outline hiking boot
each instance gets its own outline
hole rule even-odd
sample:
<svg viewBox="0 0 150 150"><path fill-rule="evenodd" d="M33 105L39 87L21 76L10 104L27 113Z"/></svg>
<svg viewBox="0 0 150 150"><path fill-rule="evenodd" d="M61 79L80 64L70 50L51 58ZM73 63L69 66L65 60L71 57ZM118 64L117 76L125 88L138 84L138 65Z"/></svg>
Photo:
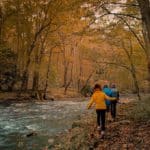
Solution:
<svg viewBox="0 0 150 150"><path fill-rule="evenodd" d="M106 133L103 131L101 131L101 135L104 135Z"/></svg>
<svg viewBox="0 0 150 150"><path fill-rule="evenodd" d="M100 139L104 139L105 132L103 131L101 131Z"/></svg>
<svg viewBox="0 0 150 150"><path fill-rule="evenodd" d="M100 125L99 127L98 125L97 130L100 131L101 129Z"/></svg>
<svg viewBox="0 0 150 150"><path fill-rule="evenodd" d="M115 122L117 120L114 118L112 118L112 122Z"/></svg>

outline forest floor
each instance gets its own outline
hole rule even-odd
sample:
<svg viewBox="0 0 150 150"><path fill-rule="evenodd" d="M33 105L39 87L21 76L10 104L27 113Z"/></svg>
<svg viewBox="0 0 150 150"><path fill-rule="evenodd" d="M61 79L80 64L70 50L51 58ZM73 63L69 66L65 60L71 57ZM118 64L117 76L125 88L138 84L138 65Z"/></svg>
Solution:
<svg viewBox="0 0 150 150"><path fill-rule="evenodd" d="M136 101L132 102L119 104L118 109L118 113L117 120L114 122L105 122L107 123L106 128L107 126L106 134L104 139L100 139L99 136L98 132L96 129L96 116L94 111L90 116L85 116L79 120L73 123L72 127L73 128L69 130L67 134L63 134L56 138L56 139L52 145L51 143L48 149L61 150L149 150L150 142L150 102L149 97L147 97L141 102Z"/></svg>

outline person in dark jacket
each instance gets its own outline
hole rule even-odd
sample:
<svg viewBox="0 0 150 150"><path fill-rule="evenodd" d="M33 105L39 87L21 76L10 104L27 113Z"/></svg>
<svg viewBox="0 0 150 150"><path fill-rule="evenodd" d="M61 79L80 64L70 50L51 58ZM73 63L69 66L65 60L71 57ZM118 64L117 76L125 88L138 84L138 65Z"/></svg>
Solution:
<svg viewBox="0 0 150 150"><path fill-rule="evenodd" d="M117 103L119 99L119 93L118 89L117 89L115 84L112 84L111 87L111 97L115 97L117 99L115 101L111 101L111 116L113 120L114 122L116 118L117 108Z"/></svg>

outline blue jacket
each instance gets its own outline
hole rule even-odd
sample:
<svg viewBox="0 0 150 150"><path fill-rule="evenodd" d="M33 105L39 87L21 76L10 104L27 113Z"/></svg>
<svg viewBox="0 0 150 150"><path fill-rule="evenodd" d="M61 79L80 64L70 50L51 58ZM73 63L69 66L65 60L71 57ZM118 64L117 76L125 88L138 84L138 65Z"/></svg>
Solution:
<svg viewBox="0 0 150 150"><path fill-rule="evenodd" d="M103 91L107 96L111 97L112 95L112 90L109 88L104 88ZM109 100L106 100L106 104L108 107L111 103Z"/></svg>

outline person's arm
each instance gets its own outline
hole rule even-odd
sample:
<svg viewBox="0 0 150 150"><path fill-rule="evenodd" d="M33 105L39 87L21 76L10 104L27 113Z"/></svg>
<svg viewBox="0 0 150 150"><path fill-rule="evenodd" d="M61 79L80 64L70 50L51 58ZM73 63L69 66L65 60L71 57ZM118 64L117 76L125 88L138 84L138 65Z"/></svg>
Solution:
<svg viewBox="0 0 150 150"><path fill-rule="evenodd" d="M93 96L92 96L89 103L88 102L87 109L91 109L90 108L94 102Z"/></svg>
<svg viewBox="0 0 150 150"><path fill-rule="evenodd" d="M114 97L110 97L105 94L105 99L112 101L117 99Z"/></svg>

